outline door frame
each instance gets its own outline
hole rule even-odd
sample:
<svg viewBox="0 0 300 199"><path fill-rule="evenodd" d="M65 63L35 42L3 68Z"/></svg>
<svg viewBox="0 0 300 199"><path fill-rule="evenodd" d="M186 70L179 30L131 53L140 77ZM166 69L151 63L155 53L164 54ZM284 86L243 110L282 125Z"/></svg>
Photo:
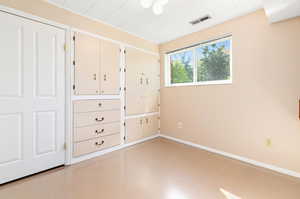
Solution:
<svg viewBox="0 0 300 199"><path fill-rule="evenodd" d="M6 6L0 5L0 12L1 12L17 16L17 17L21 17L25 19L52 26L61 29L65 31L65 72L66 70L65 79L65 133L65 159L64 163L65 165L69 165L71 164L72 152L72 136L71 132L72 127L71 114L72 107L71 106L71 82L70 69L71 61L70 57L71 53L71 47L70 49L71 43L71 27L66 25L55 22L44 18L40 17L18 10L11 8Z"/></svg>

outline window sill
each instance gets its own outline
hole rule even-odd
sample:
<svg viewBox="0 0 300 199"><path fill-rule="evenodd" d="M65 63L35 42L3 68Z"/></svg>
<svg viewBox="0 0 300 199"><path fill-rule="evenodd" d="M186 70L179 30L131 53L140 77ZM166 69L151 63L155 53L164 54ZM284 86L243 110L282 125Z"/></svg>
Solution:
<svg viewBox="0 0 300 199"><path fill-rule="evenodd" d="M188 86L200 86L215 85L225 85L234 83L231 81L233 80L223 80L219 81L215 81L199 82L185 83L181 83L173 84L165 85L165 87L173 87Z"/></svg>

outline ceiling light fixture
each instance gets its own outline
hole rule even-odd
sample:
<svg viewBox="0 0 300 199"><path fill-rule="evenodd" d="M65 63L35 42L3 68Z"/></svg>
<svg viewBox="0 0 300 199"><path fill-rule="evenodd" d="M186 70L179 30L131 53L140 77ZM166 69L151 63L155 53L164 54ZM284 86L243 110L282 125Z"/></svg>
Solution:
<svg viewBox="0 0 300 199"><path fill-rule="evenodd" d="M141 0L140 2L143 8L150 8L151 7L154 0Z"/></svg>
<svg viewBox="0 0 300 199"><path fill-rule="evenodd" d="M149 8L153 5L152 9L155 15L161 15L163 13L164 7L168 2L168 0L142 0L140 1L143 8Z"/></svg>

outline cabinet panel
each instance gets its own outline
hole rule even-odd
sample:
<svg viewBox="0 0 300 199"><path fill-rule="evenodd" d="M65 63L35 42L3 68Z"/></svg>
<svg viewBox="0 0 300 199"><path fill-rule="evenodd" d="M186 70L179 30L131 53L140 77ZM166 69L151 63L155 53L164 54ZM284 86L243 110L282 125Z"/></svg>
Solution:
<svg viewBox="0 0 300 199"><path fill-rule="evenodd" d="M144 93L143 100L144 104L143 108L143 112L145 113L158 112L159 110L159 91L155 90L148 90Z"/></svg>
<svg viewBox="0 0 300 199"><path fill-rule="evenodd" d="M93 112L100 111L120 109L120 100L80 100L74 102L74 111L75 113L86 112Z"/></svg>
<svg viewBox="0 0 300 199"><path fill-rule="evenodd" d="M76 128L74 130L74 141L77 142L94 138L105 136L112 134L120 133L120 123L107 123L109 124L104 124L92 126Z"/></svg>
<svg viewBox="0 0 300 199"><path fill-rule="evenodd" d="M150 116L147 116L142 119L144 119L143 126L143 136L146 137L152 136L158 133L158 115L154 115Z"/></svg>
<svg viewBox="0 0 300 199"><path fill-rule="evenodd" d="M159 60L157 56L145 53L144 56L143 70L145 75L146 88L152 90L158 90L160 87L160 79L159 75L160 73L160 69Z"/></svg>
<svg viewBox="0 0 300 199"><path fill-rule="evenodd" d="M74 156L79 156L85 154L90 153L101 150L118 145L122 142L121 141L120 134L116 134L114 135L106 136L99 138L94 139L81 142L77 143L74 144L74 153L73 151Z"/></svg>
<svg viewBox="0 0 300 199"><path fill-rule="evenodd" d="M113 122L117 122L120 121L120 112L119 110L115 110L113 111L94 112L83 113L79 113L75 114L75 120L74 118L75 127L80 127L92 125L97 125L105 123Z"/></svg>
<svg viewBox="0 0 300 199"><path fill-rule="evenodd" d="M130 48L126 49L126 114L129 115L141 114L145 113L156 112L158 111L159 97L159 89L160 85L159 74L159 66L158 57L145 52Z"/></svg>
<svg viewBox="0 0 300 199"><path fill-rule="evenodd" d="M118 95L120 91L120 46L117 44L108 41L102 40L101 41L101 90L101 94Z"/></svg>
<svg viewBox="0 0 300 199"><path fill-rule="evenodd" d="M76 85L75 94L78 95L94 95L99 94L100 86L100 82L98 78L100 74L100 43L99 39L83 34L79 33L75 33L75 87Z"/></svg>
<svg viewBox="0 0 300 199"><path fill-rule="evenodd" d="M126 64L126 89L127 91L143 89L142 88L145 83L144 72L143 64L144 65L144 53L141 51L132 48L128 48L127 47L125 56Z"/></svg>
<svg viewBox="0 0 300 199"><path fill-rule="evenodd" d="M143 113L145 108L144 109L145 105L144 97L139 90L133 90L129 91L126 91L126 115L133 115Z"/></svg>
<svg viewBox="0 0 300 199"><path fill-rule="evenodd" d="M141 118L134 118L126 120L126 143L128 143L139 140L143 138L143 129L142 127L143 123L143 119Z"/></svg>

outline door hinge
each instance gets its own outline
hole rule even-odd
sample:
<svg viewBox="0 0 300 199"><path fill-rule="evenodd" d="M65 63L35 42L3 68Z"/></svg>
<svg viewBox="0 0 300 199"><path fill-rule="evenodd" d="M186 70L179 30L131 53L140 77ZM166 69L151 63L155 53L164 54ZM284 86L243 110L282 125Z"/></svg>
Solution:
<svg viewBox="0 0 300 199"><path fill-rule="evenodd" d="M67 143L64 143L64 148L66 151L67 147Z"/></svg>
<svg viewBox="0 0 300 199"><path fill-rule="evenodd" d="M124 68L124 72L126 72L126 68Z"/></svg>
<svg viewBox="0 0 300 199"><path fill-rule="evenodd" d="M124 50L125 55L126 54L126 50Z"/></svg>
<svg viewBox="0 0 300 199"><path fill-rule="evenodd" d="M73 41L75 41L75 36L73 36Z"/></svg>
<svg viewBox="0 0 300 199"><path fill-rule="evenodd" d="M64 51L67 51L67 44L65 42L64 47Z"/></svg>
<svg viewBox="0 0 300 199"><path fill-rule="evenodd" d="M126 140L126 137L124 135L123 139Z"/></svg>
<svg viewBox="0 0 300 199"><path fill-rule="evenodd" d="M75 90L75 83L73 86L73 90Z"/></svg>
<svg viewBox="0 0 300 199"><path fill-rule="evenodd" d="M74 59L73 64L75 67L75 61Z"/></svg>
<svg viewBox="0 0 300 199"><path fill-rule="evenodd" d="M126 106L124 106L124 110L126 110Z"/></svg>
<svg viewBox="0 0 300 199"><path fill-rule="evenodd" d="M124 91L126 91L126 87L124 87Z"/></svg>
<svg viewBox="0 0 300 199"><path fill-rule="evenodd" d="M124 121L123 125L126 126L126 123Z"/></svg>

